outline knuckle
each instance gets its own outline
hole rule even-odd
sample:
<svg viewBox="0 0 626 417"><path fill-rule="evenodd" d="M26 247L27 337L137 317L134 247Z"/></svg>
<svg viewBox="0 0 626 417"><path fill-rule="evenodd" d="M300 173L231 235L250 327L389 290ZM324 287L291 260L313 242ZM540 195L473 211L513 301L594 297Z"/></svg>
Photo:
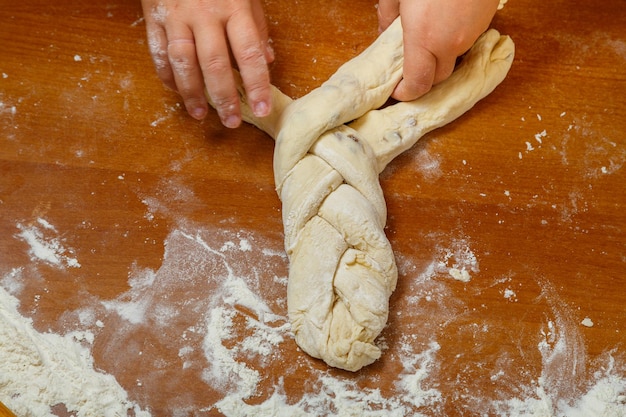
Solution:
<svg viewBox="0 0 626 417"><path fill-rule="evenodd" d="M236 56L238 63L242 66L244 65L249 66L259 66L261 67L266 65L265 56L260 46L261 45L247 45L238 52Z"/></svg>
<svg viewBox="0 0 626 417"><path fill-rule="evenodd" d="M269 92L268 84L261 82L252 82L254 83L249 83L244 86L246 95L249 99L254 101L267 96Z"/></svg>
<svg viewBox="0 0 626 417"><path fill-rule="evenodd" d="M155 51L151 54L152 60L157 72L167 71L169 67L169 60L167 52L160 49Z"/></svg>
<svg viewBox="0 0 626 417"><path fill-rule="evenodd" d="M204 71L209 74L223 74L228 72L231 70L230 63L225 61L225 60L218 56L206 59L202 66Z"/></svg>
<svg viewBox="0 0 626 417"><path fill-rule="evenodd" d="M170 55L170 63L172 67L173 71L180 75L184 75L189 73L193 70L193 66L188 58L184 57L175 57Z"/></svg>
<svg viewBox="0 0 626 417"><path fill-rule="evenodd" d="M224 95L216 94L214 98L210 93L211 100L214 104L218 110L220 114L228 114L232 113L236 109L238 102L237 96L228 95Z"/></svg>
<svg viewBox="0 0 626 417"><path fill-rule="evenodd" d="M429 91L432 87L432 79L428 80L428 81L421 79L416 79L410 84L410 88L412 93L418 97L423 95Z"/></svg>
<svg viewBox="0 0 626 417"><path fill-rule="evenodd" d="M170 64L174 72L178 74L186 74L193 70L194 62L195 62L194 55L190 51L184 50L187 48L182 48L172 43L168 48L168 53L167 55L169 64Z"/></svg>

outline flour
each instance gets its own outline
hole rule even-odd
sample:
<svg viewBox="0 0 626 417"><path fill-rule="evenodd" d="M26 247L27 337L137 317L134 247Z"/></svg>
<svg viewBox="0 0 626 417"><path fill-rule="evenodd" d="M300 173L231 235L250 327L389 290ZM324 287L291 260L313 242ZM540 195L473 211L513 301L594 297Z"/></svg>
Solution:
<svg viewBox="0 0 626 417"><path fill-rule="evenodd" d="M417 168L416 173L420 173L424 179L428 181L433 182L440 178L444 174L441 168L439 159L436 155L432 155L427 148L421 151L423 152L419 152L414 156Z"/></svg>
<svg viewBox="0 0 626 417"><path fill-rule="evenodd" d="M87 299L84 305L64 315L70 326L64 336L36 333L30 320L18 315L16 308L18 301L5 291L0 292L0 399L21 416L51 415L51 407L61 403L77 415L88 415L90 407L100 407L100 415L145 415L157 399L164 397L168 408L158 408L159 415L223 414L229 417L280 416L346 416L385 417L445 415L446 404L454 402L477 411L477 415L573 417L585 416L624 417L626 384L624 366L609 354L599 360L596 368L588 371L580 320L557 297L555 289L540 281L546 320L537 331L536 351L542 360L537 375L522 364L509 361L506 352L500 354L493 369L485 371L494 391L463 391L474 386L463 373L470 365L480 369L486 365L468 363L461 352L453 362L443 364L440 355L460 333L471 332L478 348L485 343L494 343L490 326L461 319L468 310L464 302L454 297L455 282L445 278L452 267L479 274L479 263L468 237L438 239L430 262L420 266L398 253L398 268L409 289L393 311L404 323L392 339L387 331L376 341L386 357L385 390L378 381L382 374L347 375L315 364L304 354L297 355L295 363L285 364L284 357L295 345L286 313L287 261L280 241L267 241L251 231L210 228L182 222L166 237L162 265L157 269L131 267L128 279L129 289L110 300ZM30 268L18 266L8 270L0 280L2 286L18 296L29 278ZM162 388L171 385L200 387L205 394L197 398L170 394ZM41 221L32 226L48 241L60 235L52 224ZM511 277L497 282L505 299L518 300ZM91 351L98 350L107 368L96 372ZM444 379L443 368L459 366L457 381ZM451 391L450 384L458 388L459 396L447 399L441 393ZM33 398L30 386L43 386L47 390ZM477 279L467 290L476 290L482 283ZM443 331L453 337L449 340L440 340ZM510 391L513 380L518 391ZM69 267L66 261L56 267ZM33 257L34 264L43 260Z"/></svg>
<svg viewBox="0 0 626 417"><path fill-rule="evenodd" d="M94 339L91 333L71 332L64 336L48 333L39 333L32 328L32 321L21 316L17 311L18 301L0 286L0 400L8 406L13 412L22 417L36 417L53 416L51 407L58 404L64 404L67 410L79 416L91 416L100 415L110 417L127 415L132 411L136 417L150 415L141 409L134 403L128 400L127 393L119 386L114 377L94 370L92 357L88 345Z"/></svg>
<svg viewBox="0 0 626 417"><path fill-rule="evenodd" d="M584 341L571 311L559 300L553 287L548 282L542 282L543 295L551 309L553 317L548 319L541 333L541 337L537 347L541 354L542 362L541 374L537 379L535 385L522 388L526 394L524 398L514 398L504 401L496 401L494 404L499 416L521 416L552 417L556 416L579 417L626 417L626 404L624 400L626 392L626 378L623 365L617 366L615 359L608 351L601 360L599 368L590 377L586 377L586 354Z"/></svg>
<svg viewBox="0 0 626 417"><path fill-rule="evenodd" d="M23 267L14 268L1 279L0 280L0 286L6 289L9 294L16 295L20 293L23 289L24 285L22 281L22 277Z"/></svg>
<svg viewBox="0 0 626 417"><path fill-rule="evenodd" d="M139 324L144 322L146 313L152 302L152 298L143 296L154 282L155 278L153 271L147 270L142 271L137 271L135 276L128 282L131 288L124 298L110 301L103 301L102 304L107 310L114 311L121 317L132 324ZM84 311L80 314L86 314ZM94 314L92 311L90 314Z"/></svg>
<svg viewBox="0 0 626 417"><path fill-rule="evenodd" d="M463 269L455 268L450 268L448 271L449 275L456 280L459 281L467 283L471 280L471 277L469 273L466 269L462 268Z"/></svg>
<svg viewBox="0 0 626 417"><path fill-rule="evenodd" d="M543 378L539 379L534 393L530 393L525 399L519 398L510 399L504 403L498 404L498 416L507 417L527 416L538 417L622 417L626 416L626 377L620 376L624 371L615 370L615 360L609 354L605 360L608 366L594 374L592 381L577 398L560 399L551 395L550 390Z"/></svg>
<svg viewBox="0 0 626 417"><path fill-rule="evenodd" d="M478 260L470 247L468 239L464 238L457 238L452 241L448 248L439 248L439 252L438 256L440 259L436 268L438 272L446 272L449 276L458 281L466 283L470 282L471 278L471 273L478 273L480 270Z"/></svg>
<svg viewBox="0 0 626 417"><path fill-rule="evenodd" d="M586 327L592 327L594 326L594 322L588 317L585 317L581 322L582 325Z"/></svg>
<svg viewBox="0 0 626 417"><path fill-rule="evenodd" d="M507 299L511 301L517 301L517 295L514 290L508 288L506 289L505 289L503 294L505 299Z"/></svg>
<svg viewBox="0 0 626 417"><path fill-rule="evenodd" d="M42 261L58 267L63 267L67 266L77 268L81 266L77 259L73 257L74 249L68 249L63 245L63 241L59 236L54 226L44 219L40 218L37 222L39 226L34 224L28 225L17 224L17 228L21 231L17 236L29 245L29 253L32 261Z"/></svg>
<svg viewBox="0 0 626 417"><path fill-rule="evenodd" d="M211 366L204 371L203 380L208 384L217 384L221 389L235 392L243 401L253 395L260 380L259 372L248 367L244 362L240 362L235 359L236 353L223 346L224 341L231 339L233 335L231 330L234 311L227 311L219 306L211 311L207 325L207 331L203 347L206 357L210 359Z"/></svg>

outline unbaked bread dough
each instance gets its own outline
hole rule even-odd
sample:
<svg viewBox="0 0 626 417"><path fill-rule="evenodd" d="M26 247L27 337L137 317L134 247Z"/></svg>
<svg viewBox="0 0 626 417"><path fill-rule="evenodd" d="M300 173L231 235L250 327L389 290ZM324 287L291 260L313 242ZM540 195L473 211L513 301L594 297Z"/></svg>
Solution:
<svg viewBox="0 0 626 417"><path fill-rule="evenodd" d="M276 187L283 204L285 246L290 262L288 290L288 311L296 341L304 351L334 367L355 371L380 358L381 351L374 341L386 324L389 310L389 298L396 286L397 272L393 251L385 235L386 205L377 176L393 158L412 146L426 133L455 119L492 91L505 77L513 61L514 45L511 39L492 29L481 36L451 76L419 99L375 110L385 103L402 75L402 28L398 18L368 49L342 66L327 82L307 95L294 101L273 87L272 114L262 119L255 118L241 93L243 118L276 139L274 170Z"/></svg>

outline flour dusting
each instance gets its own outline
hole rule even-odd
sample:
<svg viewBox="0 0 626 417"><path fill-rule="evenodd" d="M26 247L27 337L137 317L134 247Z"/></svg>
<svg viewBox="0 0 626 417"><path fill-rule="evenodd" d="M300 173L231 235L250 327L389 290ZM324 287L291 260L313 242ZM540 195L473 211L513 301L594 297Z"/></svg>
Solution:
<svg viewBox="0 0 626 417"><path fill-rule="evenodd" d="M551 317L548 317L541 331L537 348L541 355L542 363L541 373L532 386L521 386L524 397L514 397L504 401L498 401L494 403L498 416L575 417L589 416L606 417L626 417L626 374L623 365L617 366L616 361L610 352L605 353L600 361L599 369L588 376L586 366L586 351L584 341L572 313L565 304L560 301L552 285L542 281L543 296L551 310Z"/></svg>
<svg viewBox="0 0 626 417"><path fill-rule="evenodd" d="M437 262L436 269L439 272L446 272L449 276L458 281L466 283L471 282L471 273L478 273L480 270L478 261L470 246L469 238L456 238L445 248L440 247L438 255L439 261Z"/></svg>
<svg viewBox="0 0 626 417"><path fill-rule="evenodd" d="M16 225L20 232L17 236L29 245L29 253L33 261L39 260L53 265L59 267L70 267L79 268L81 265L75 257L73 248L66 248L63 244L63 240L59 237L55 227L41 217L37 222L39 224L23 225L19 223Z"/></svg>
<svg viewBox="0 0 626 417"><path fill-rule="evenodd" d="M126 391L121 388L113 376L95 371L89 345L93 335L88 332L71 332L63 336L50 333L39 333L33 329L32 320L22 317L17 310L19 301L0 287L0 401L8 405L15 414L24 417L32 416L36 417L53 416L51 408L58 404L64 404L67 410L78 416L91 416L100 415L108 417L125 416L130 412L137 417L150 415L128 399Z"/></svg>
<svg viewBox="0 0 626 417"><path fill-rule="evenodd" d="M506 341L495 325L483 323L462 300L454 296L458 284L446 278L452 268L477 274L481 271L468 237L455 238L435 246L431 262L418 265L398 254L399 272L409 289L395 303L389 325L376 342L383 352L384 373L347 374L322 365L296 349L286 312L287 261L279 241L268 241L250 231L210 228L181 222L165 239L162 264L156 269L132 266L128 278L128 289L111 299L87 298L82 306L62 317L69 324L64 336L34 331L31 321L16 312L17 300L3 290L0 295L0 399L20 415L50 415L53 406L61 403L77 415L87 415L90 407L100 407L101 415L173 415L205 414L244 417L281 415L300 416L445 416L448 409L474 410L477 415L575 417L586 415L626 417L624 366L619 358L608 353L594 369L585 369L586 353L580 323L559 298L557 290L541 280L544 323L536 331L535 353L542 359L537 373L528 363L512 361L513 351L501 350L496 358L482 357L475 363L460 350L453 361L442 363L443 351L454 353L457 338L472 337L477 351ZM14 267L0 279L0 284L18 295L29 278L30 268ZM55 227L43 220L26 230L36 230L44 243L59 237ZM496 282L505 298L521 304L510 278ZM474 391L475 378L488 378L493 391ZM171 385L190 387L187 395L170 394L163 388ZM31 390L33 379L44 388L43 394ZM476 280L465 289L478 291L482 281ZM287 353L298 360L290 364L283 361ZM86 377L90 382L73 385L71 381ZM456 392L456 397L446 398L442 392ZM456 368L456 379L448 376Z"/></svg>

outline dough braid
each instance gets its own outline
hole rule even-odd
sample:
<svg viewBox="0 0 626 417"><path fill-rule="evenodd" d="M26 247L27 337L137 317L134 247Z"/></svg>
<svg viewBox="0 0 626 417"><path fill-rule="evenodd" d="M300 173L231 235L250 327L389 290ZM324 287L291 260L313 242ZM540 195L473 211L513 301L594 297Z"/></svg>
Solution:
<svg viewBox="0 0 626 417"><path fill-rule="evenodd" d="M345 64L324 85L295 101L273 88L273 113L262 119L255 118L242 97L242 111L245 120L256 125L276 139L274 168L277 190L282 201L286 249L290 262L288 293L288 311L296 341L305 352L339 368L355 371L378 359L382 351L373 343L386 324L389 309L388 300L396 285L397 273L393 252L384 233L386 206L377 176L394 157L412 146L424 134L455 119L492 91L505 77L511 65L514 53L513 41L494 30L487 31L477 42L450 78L432 89L428 94L412 102L396 104L381 110L373 110L384 103L401 77L402 59L402 34L399 18L363 53Z"/></svg>

